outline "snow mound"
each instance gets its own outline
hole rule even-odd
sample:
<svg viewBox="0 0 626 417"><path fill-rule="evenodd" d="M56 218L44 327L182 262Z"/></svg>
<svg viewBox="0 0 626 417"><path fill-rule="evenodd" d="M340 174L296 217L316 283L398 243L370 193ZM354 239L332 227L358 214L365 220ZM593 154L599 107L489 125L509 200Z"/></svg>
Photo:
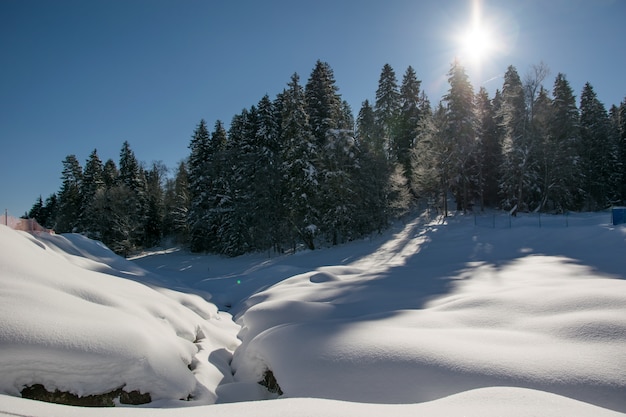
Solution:
<svg viewBox="0 0 626 417"><path fill-rule="evenodd" d="M229 363L232 353L239 343L236 337L237 327L232 321L230 315L218 312L216 307L197 296L149 286L119 277L131 274L149 277L147 272L111 252L100 244L78 235L48 235L34 236L0 226L0 370L0 392L17 396L26 385L43 384L48 391L66 391L80 396L105 393L122 387L127 391L150 393L154 401L176 400L192 398L203 404L215 402L217 385L231 377Z"/></svg>
<svg viewBox="0 0 626 417"><path fill-rule="evenodd" d="M530 417L543 416L594 417L623 417L623 414L550 393L519 388L503 387L492 387L468 391L427 403L391 405L356 403L324 399L301 398L285 399L278 401L261 401L213 405L181 409L156 409L146 410L127 408L119 408L115 410L116 417L127 417L144 416L147 410L152 417L172 417L182 415L186 417L227 417L248 415L258 417L340 417L351 416L376 417L387 415L398 417L412 417L417 416L440 417L462 416L467 417ZM70 408L57 405L0 396L0 416L23 416L104 417L111 415L111 410L103 409Z"/></svg>
<svg viewBox="0 0 626 417"><path fill-rule="evenodd" d="M626 281L612 273L617 270L626 271L626 262L617 254L626 247L623 230L594 225L574 230L530 229L482 231L463 224L432 227L427 234L416 233L410 224L404 236L397 236L391 255L381 264L379 260L391 251L386 243L379 252L352 265L363 273L341 276L341 271L315 270L288 279L250 298L244 311L238 316L243 344L236 352L233 363L236 382L260 380L265 370L270 369L287 397L311 397L369 403L403 403L426 402L480 388L502 386L525 388L557 394L626 413ZM606 263L602 247L616 258ZM588 237L584 240L568 240L575 235ZM597 270L599 265L605 265L608 273Z"/></svg>

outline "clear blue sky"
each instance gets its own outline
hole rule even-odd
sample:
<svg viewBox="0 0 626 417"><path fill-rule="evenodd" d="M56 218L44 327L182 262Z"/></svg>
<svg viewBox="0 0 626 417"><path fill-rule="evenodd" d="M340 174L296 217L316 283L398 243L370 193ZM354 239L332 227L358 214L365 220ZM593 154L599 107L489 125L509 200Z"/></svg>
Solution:
<svg viewBox="0 0 626 417"><path fill-rule="evenodd" d="M117 164L122 143L127 139L140 162L161 161L171 168L188 155L189 138L202 117L212 126L218 118L228 125L233 115L257 103L266 92L272 98L284 88L295 71L305 84L318 58L331 64L341 94L351 105L355 116L365 98L373 101L381 69L386 62L395 69L399 82L408 65L412 65L432 103L437 103L448 88L446 74L454 57L460 55L457 35L470 24L476 3L481 5L482 19L503 45L483 59L481 69L468 68L475 89L484 84L492 94L502 83L501 75L511 63L523 77L532 65L544 61L552 71L544 86L551 89L556 73L564 72L578 97L585 82L590 82L605 105L618 104L626 97L626 23L626 0L382 0L251 1L149 0L0 0L0 209L18 217L30 208L40 194L45 198L60 188L61 162L69 154L75 154L83 165L95 147L103 161L111 157Z"/></svg>

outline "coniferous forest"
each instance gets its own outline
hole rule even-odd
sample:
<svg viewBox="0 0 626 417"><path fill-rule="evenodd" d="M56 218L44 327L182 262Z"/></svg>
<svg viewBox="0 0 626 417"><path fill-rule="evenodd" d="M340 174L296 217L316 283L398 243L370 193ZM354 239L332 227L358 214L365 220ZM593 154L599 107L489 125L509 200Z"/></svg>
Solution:
<svg viewBox="0 0 626 417"><path fill-rule="evenodd" d="M78 232L101 241L118 253L126 255L141 248L156 246L165 238L171 238L197 252L210 252L234 256L253 251L278 251L346 242L386 228L391 221L418 207L431 206L446 215L450 210L480 210L494 208L517 212L555 212L600 210L626 201L626 100L607 109L588 82L582 89L579 103L564 73L557 74L552 85L548 87L550 72L543 63L532 67L522 78L513 65L506 70L502 86L491 98L483 87L475 92L461 63L453 62L448 74L449 90L436 106L430 103L412 66L407 68L400 81L389 64L383 66L373 104L366 99L356 115L341 96L329 63L318 61L305 84L294 73L283 91L273 99L267 96L233 117L228 128L219 120L212 126L200 119L189 141L189 156L171 171L160 162L148 166L138 161L128 142L122 144L119 161L102 161L95 149L82 167L74 154L64 158L60 189L45 200L39 198L27 215L56 232Z"/></svg>

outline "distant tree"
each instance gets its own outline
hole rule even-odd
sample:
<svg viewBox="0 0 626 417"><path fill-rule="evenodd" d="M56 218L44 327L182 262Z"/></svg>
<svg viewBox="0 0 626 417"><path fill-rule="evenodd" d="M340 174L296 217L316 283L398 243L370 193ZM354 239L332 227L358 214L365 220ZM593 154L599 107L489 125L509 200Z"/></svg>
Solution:
<svg viewBox="0 0 626 417"><path fill-rule="evenodd" d="M550 125L550 143L549 150L552 160L552 181L548 200L552 203L552 207L556 212L581 208L581 191L579 187L581 183L581 176L578 152L580 148L579 137L579 115L573 91L564 74L559 73L556 78L553 91L552 112L552 117Z"/></svg>
<svg viewBox="0 0 626 417"><path fill-rule="evenodd" d="M78 232L80 224L80 215L83 202L81 191L82 178L83 174L81 165L75 155L67 155L63 162L62 181L61 189L58 194L58 210L56 223L58 232L66 233L67 232Z"/></svg>
<svg viewBox="0 0 626 417"><path fill-rule="evenodd" d="M502 149L500 144L498 128L496 124L495 112L491 101L485 88L481 87L476 97L476 141L477 139L476 160L477 176L476 183L481 209L487 206L494 207L498 205L499 183L499 171L501 164Z"/></svg>
<svg viewBox="0 0 626 417"><path fill-rule="evenodd" d="M42 198L41 195L40 195L27 214L27 218L31 219L35 219L40 225L43 225L42 220L42 214L44 207L44 203Z"/></svg>
<svg viewBox="0 0 626 417"><path fill-rule="evenodd" d="M125 141L120 152L119 171L119 182L118 187L126 188L125 192L118 193L121 195L128 195L126 202L126 208L123 213L120 211L119 216L126 216L129 218L120 223L129 224L130 228L124 232L128 233L131 246L127 248L127 252L134 250L139 246L143 245L145 237L145 231L147 199L145 171L138 161L128 142L129 141Z"/></svg>
<svg viewBox="0 0 626 417"><path fill-rule="evenodd" d="M454 139L446 133L447 118L447 111L441 102L432 115L427 114L422 119L417 144L414 150L413 161L413 179L414 189L419 197L425 198L429 201L429 205L434 205L444 216L448 216L448 197L453 168L452 150L455 146Z"/></svg>
<svg viewBox="0 0 626 417"><path fill-rule="evenodd" d="M406 178L407 187L411 188L412 172L412 164L411 160L412 150L414 148L420 122L421 114L421 104L420 91L421 81L417 79L416 73L410 65L404 74L400 90L400 106L397 136L395 150L396 154L394 159L401 165L401 173Z"/></svg>
<svg viewBox="0 0 626 417"><path fill-rule="evenodd" d="M476 155L474 97L473 89L465 70L459 62L454 61L448 74L450 87L448 94L443 97L446 105L446 121L445 134L456 144L451 150L451 159L452 163L449 181L452 191L455 195L458 210L467 210L471 206L476 189L475 179L476 175Z"/></svg>
<svg viewBox="0 0 626 417"><path fill-rule="evenodd" d="M614 178L613 173L617 164L618 153L617 148L617 142L613 141L611 136L609 116L602 102L600 102L591 84L586 83L581 94L580 109L580 146L579 150L582 181L582 188L585 199L585 209L592 210L603 209L611 205L615 197L612 193L617 183L613 183Z"/></svg>
<svg viewBox="0 0 626 417"><path fill-rule="evenodd" d="M95 196L98 190L105 187L104 176L104 170L103 165L99 157L96 149L94 149L86 162L83 174L83 180L81 184L82 201L83 205L81 209L81 227L89 237L99 239L101 238L101 225L99 221L98 213L95 213L95 208L93 204Z"/></svg>
<svg viewBox="0 0 626 417"><path fill-rule="evenodd" d="M516 208L516 210L529 210L529 204L527 200L527 195L531 190L534 181L533 174L532 145L528 133L528 121L526 107L526 95L521 80L515 67L509 66L504 76L504 82L499 105L499 113L498 118L501 123L502 130L503 162L501 170L502 174L500 186L503 197L503 207L509 209Z"/></svg>
<svg viewBox="0 0 626 417"><path fill-rule="evenodd" d="M152 247L159 244L163 235L163 225L165 214L165 209L163 191L163 187L168 168L160 161L153 162L150 170L146 172L146 207L144 215L144 232L142 245L145 247Z"/></svg>
<svg viewBox="0 0 626 417"><path fill-rule="evenodd" d="M318 147L323 147L330 129L339 129L341 121L345 119L342 110L342 101L338 91L335 80L333 71L328 63L318 60L309 78L305 87L305 96L306 110L309 120L310 129L317 141Z"/></svg>
<svg viewBox="0 0 626 417"><path fill-rule="evenodd" d="M626 204L626 97L619 106L612 106L610 114L611 118L612 134L617 145L617 161L615 169L615 183L617 184L616 191L616 201Z"/></svg>
<svg viewBox="0 0 626 417"><path fill-rule="evenodd" d="M382 142L387 158L393 162L396 162L397 152L397 134L401 103L397 80L394 69L388 64L385 64L381 72L376 92L375 109L374 111L376 124L378 130L377 134Z"/></svg>
<svg viewBox="0 0 626 417"><path fill-rule="evenodd" d="M317 192L319 172L315 165L319 157L319 146L309 123L305 93L299 82L299 76L294 73L291 78L287 88L282 95L281 133L282 153L282 171L285 179L283 199L282 203L286 208L286 214L292 243L295 248L296 240L301 240L310 249L315 249L315 238L318 232L319 224L319 213L316 200L318 196Z"/></svg>
<svg viewBox="0 0 626 417"><path fill-rule="evenodd" d="M178 243L187 244L189 237L189 231L188 216L190 205L189 194L188 175L185 161L181 161L178 165L173 178L167 178L164 189L164 205L165 211L163 223L164 235L174 237Z"/></svg>
<svg viewBox="0 0 626 417"><path fill-rule="evenodd" d="M210 135L205 120L202 118L194 131L189 147L191 151L189 158L189 169L188 173L189 193L190 206L187 219L189 223L190 242L190 246L192 250L197 252L206 251L211 247L211 243L210 223L208 217L211 207L211 195L207 192L211 189L210 164L212 150L210 140Z"/></svg>

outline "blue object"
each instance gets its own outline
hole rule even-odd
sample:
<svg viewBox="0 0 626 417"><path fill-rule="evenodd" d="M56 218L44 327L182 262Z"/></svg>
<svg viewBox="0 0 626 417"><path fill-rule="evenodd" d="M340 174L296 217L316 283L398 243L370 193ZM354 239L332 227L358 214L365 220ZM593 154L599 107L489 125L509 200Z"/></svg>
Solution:
<svg viewBox="0 0 626 417"><path fill-rule="evenodd" d="M626 223L626 207L614 207L612 210L613 225L623 224Z"/></svg>

